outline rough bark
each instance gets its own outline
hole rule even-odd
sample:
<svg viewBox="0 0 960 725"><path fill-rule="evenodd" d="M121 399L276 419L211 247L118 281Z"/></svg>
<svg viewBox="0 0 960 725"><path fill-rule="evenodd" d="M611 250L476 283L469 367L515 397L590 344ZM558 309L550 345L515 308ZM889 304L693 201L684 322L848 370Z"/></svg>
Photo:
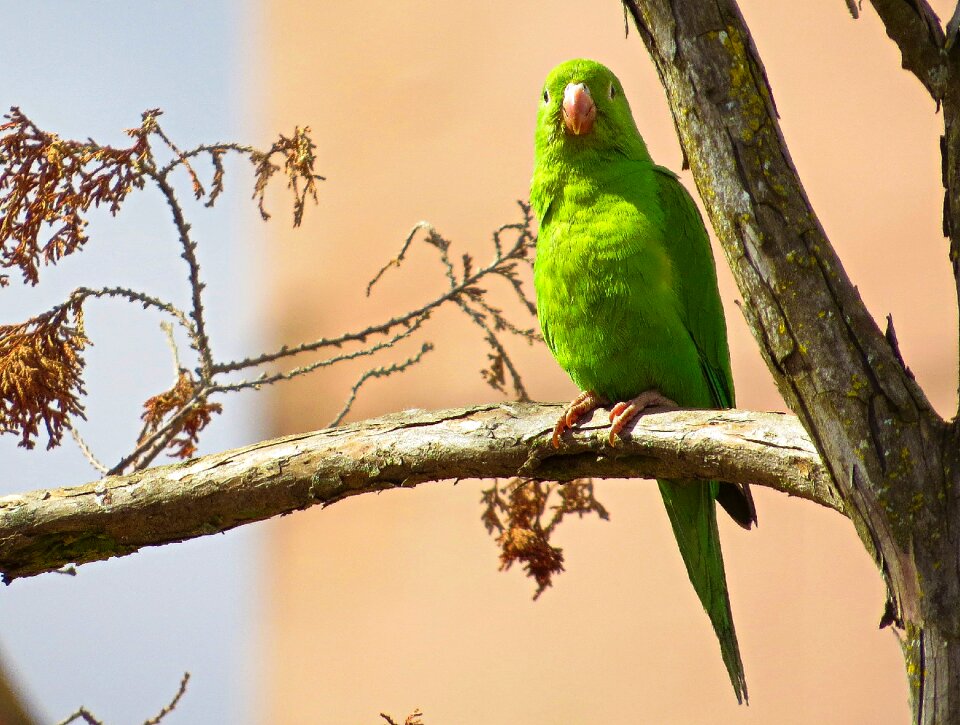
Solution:
<svg viewBox="0 0 960 725"><path fill-rule="evenodd" d="M884 623L901 626L917 723L960 722L960 548L955 427L939 419L901 359L892 330L885 336L866 310L809 203L784 142L766 73L735 0L624 0L664 84L677 129L702 198L738 284L747 320L784 398L802 422L822 456L864 545L874 555L888 586L889 600ZM957 85L940 52L944 32L924 0L876 0L874 4L896 42L905 41L904 66L915 72L930 92L943 96L948 123L947 89ZM952 203L955 157L945 156L948 215Z"/></svg>
<svg viewBox="0 0 960 725"><path fill-rule="evenodd" d="M328 505L349 496L453 478L526 476L554 480L621 477L707 478L764 485L843 511L813 445L794 416L738 411L677 411L641 416L621 444L612 449L606 441L607 418L601 409L565 438L565 446L556 451L548 441L562 405L504 404L440 411L412 410L342 427L284 437L233 450L123 476L112 476L81 486L32 492L0 498L0 569L6 582L67 566L129 554L145 546L159 545L225 531L240 525L318 505Z"/></svg>

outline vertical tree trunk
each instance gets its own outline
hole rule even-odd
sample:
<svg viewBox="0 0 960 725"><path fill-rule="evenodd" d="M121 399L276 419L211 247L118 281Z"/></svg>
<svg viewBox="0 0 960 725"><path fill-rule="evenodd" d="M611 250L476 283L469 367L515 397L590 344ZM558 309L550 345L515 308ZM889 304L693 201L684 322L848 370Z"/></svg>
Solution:
<svg viewBox="0 0 960 725"><path fill-rule="evenodd" d="M901 359L891 321L885 335L868 313L810 205L784 143L773 98L761 61L735 0L623 0L657 68L669 100L677 130L708 213L740 289L748 322L785 401L803 422L822 455L861 540L877 562L889 590L882 626L896 626L901 633L916 723L960 723L960 467L957 430L937 415ZM904 51L904 66L915 72L940 102L952 76L931 66L947 62L943 31L923 0L879 0L874 3L894 39L904 48L898 33L914 44ZM952 204L960 138L953 140L953 104L945 108L947 131L944 142L945 224L955 268L960 257L949 226L956 210L960 232L960 202Z"/></svg>

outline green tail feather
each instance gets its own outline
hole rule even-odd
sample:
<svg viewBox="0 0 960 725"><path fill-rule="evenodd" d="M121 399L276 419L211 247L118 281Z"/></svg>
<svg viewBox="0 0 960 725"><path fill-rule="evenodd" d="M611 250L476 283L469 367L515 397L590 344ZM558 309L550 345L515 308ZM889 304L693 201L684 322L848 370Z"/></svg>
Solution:
<svg viewBox="0 0 960 725"><path fill-rule="evenodd" d="M690 579L710 619L720 644L723 659L738 700L742 704L748 701L746 682L731 612L716 517L715 494L718 485L715 481L707 484L698 481L660 480L658 484L676 539Z"/></svg>

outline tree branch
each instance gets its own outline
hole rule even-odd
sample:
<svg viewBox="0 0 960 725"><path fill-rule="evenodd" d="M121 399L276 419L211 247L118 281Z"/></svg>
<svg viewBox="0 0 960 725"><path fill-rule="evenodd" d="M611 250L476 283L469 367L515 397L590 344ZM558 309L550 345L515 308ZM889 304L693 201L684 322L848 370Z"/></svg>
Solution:
<svg viewBox="0 0 960 725"><path fill-rule="evenodd" d="M523 476L564 481L580 478L640 477L705 478L764 485L843 512L843 507L813 446L794 416L740 411L678 411L641 416L622 444L612 449L606 441L606 416L602 410L578 427L559 452L549 444L549 435L563 406L515 403L436 411L411 410L333 429L294 435L196 459L69 488L36 491L0 498L0 570L5 581L55 570L69 563L84 563L132 553L141 548L190 539L317 505L328 505L349 496L447 479Z"/></svg>
<svg viewBox="0 0 960 725"><path fill-rule="evenodd" d="M938 16L925 0L869 0L884 24L887 34L897 45L901 51L903 68L913 73L927 89L938 105L946 95L949 78L944 51L946 38Z"/></svg>

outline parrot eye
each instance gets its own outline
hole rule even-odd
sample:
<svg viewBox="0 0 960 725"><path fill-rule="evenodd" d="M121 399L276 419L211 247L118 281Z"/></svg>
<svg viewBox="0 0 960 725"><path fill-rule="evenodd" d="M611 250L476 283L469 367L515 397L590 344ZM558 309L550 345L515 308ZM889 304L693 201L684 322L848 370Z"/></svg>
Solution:
<svg viewBox="0 0 960 725"><path fill-rule="evenodd" d="M617 94L617 90L615 85L612 82L609 88L609 97L611 100L615 98Z"/></svg>
<svg viewBox="0 0 960 725"><path fill-rule="evenodd" d="M548 89L545 88L543 92L543 99L544 103L549 103L549 93Z"/></svg>

